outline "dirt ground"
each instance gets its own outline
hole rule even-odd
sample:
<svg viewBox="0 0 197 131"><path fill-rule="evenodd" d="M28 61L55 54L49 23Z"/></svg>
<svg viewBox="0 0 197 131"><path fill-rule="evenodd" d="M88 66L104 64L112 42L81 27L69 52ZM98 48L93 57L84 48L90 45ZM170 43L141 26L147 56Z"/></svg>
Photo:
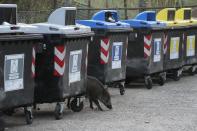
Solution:
<svg viewBox="0 0 197 131"><path fill-rule="evenodd" d="M12 117L5 117L8 128L6 128L6 131L111 131L177 131L197 131L197 76L189 76L187 77L183 77L179 82L169 81L163 86L155 85L152 90L148 90L142 85L131 85L127 86L126 93L124 96L120 96L118 89L110 89L111 97L112 95L113 110L109 110L104 107L105 111L103 112L96 110L96 109L92 111L89 107L88 101L85 102L85 107L83 111L78 113L74 113L67 109L65 109L64 118L61 120L54 120L53 112L54 108L54 104L52 105L50 104L40 105L41 111L34 111L34 121L32 125L25 125L23 111L19 111Z"/></svg>

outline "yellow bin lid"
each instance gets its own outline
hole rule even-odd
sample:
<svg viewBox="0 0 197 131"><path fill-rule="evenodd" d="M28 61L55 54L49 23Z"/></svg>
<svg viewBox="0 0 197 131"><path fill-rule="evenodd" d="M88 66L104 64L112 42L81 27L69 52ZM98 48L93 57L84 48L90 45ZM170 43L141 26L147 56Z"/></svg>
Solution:
<svg viewBox="0 0 197 131"><path fill-rule="evenodd" d="M162 10L158 12L156 17L157 19L157 21L165 22L167 25L168 26L172 27L175 26L183 26L181 25L177 22L176 23L175 18L176 8L164 8L166 9L162 9Z"/></svg>
<svg viewBox="0 0 197 131"><path fill-rule="evenodd" d="M176 21L184 26L191 25L196 25L197 24L197 20L193 19L192 16L192 9L190 8L183 8L179 9L176 11L175 18Z"/></svg>

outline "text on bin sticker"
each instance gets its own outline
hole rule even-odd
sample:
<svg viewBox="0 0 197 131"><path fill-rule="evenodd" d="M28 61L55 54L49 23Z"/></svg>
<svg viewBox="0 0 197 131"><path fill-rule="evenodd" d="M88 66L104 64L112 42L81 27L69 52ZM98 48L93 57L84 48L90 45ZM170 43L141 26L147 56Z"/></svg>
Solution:
<svg viewBox="0 0 197 131"><path fill-rule="evenodd" d="M81 79L81 66L82 54L82 50L75 50L77 51L72 51L70 52L69 67L69 84L75 82L80 81Z"/></svg>
<svg viewBox="0 0 197 131"><path fill-rule="evenodd" d="M187 36L187 46L186 44L187 48L186 52L187 50L187 56L194 56L195 54L195 38L196 40L195 35L191 35L193 36Z"/></svg>
<svg viewBox="0 0 197 131"><path fill-rule="evenodd" d="M17 90L24 89L23 77L24 71L24 54L15 54L13 55L7 55L5 56L4 65L4 88L5 92Z"/></svg>
<svg viewBox="0 0 197 131"><path fill-rule="evenodd" d="M154 39L154 56L153 61L156 62L162 61L161 60L161 46L162 42L161 44L161 38L156 38L158 39Z"/></svg>
<svg viewBox="0 0 197 131"><path fill-rule="evenodd" d="M180 37L172 37L170 41L170 59L178 59L179 57L179 51Z"/></svg>
<svg viewBox="0 0 197 131"><path fill-rule="evenodd" d="M122 54L122 50L123 42L115 42L113 43L112 52L112 69L117 69L121 68L121 64Z"/></svg>

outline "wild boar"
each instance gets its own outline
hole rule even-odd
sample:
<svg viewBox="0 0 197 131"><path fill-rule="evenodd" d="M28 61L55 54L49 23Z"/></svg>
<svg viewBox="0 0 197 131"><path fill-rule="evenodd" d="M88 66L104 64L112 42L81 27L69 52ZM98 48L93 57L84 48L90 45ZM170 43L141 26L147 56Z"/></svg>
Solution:
<svg viewBox="0 0 197 131"><path fill-rule="evenodd" d="M100 111L104 111L103 110L100 105L99 102L99 101L103 103L107 108L112 109L111 98L109 93L108 90L105 89L103 84L97 79L93 77L89 76L88 75L87 82L87 94L86 94L89 99L90 104L90 108L94 109L93 108L93 102L95 103Z"/></svg>

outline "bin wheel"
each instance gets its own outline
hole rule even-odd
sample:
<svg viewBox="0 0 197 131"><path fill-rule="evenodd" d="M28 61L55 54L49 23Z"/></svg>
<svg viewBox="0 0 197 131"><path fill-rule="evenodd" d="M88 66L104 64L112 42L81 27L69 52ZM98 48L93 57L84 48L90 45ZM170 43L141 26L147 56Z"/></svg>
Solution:
<svg viewBox="0 0 197 131"><path fill-rule="evenodd" d="M145 80L145 85L147 89L152 89L152 81L151 77L146 77Z"/></svg>
<svg viewBox="0 0 197 131"><path fill-rule="evenodd" d="M4 127L0 127L0 131L5 131L5 128Z"/></svg>
<svg viewBox="0 0 197 131"><path fill-rule="evenodd" d="M179 81L181 77L181 73L180 75L179 71L177 71L174 73L174 77L173 77L175 81Z"/></svg>
<svg viewBox="0 0 197 131"><path fill-rule="evenodd" d="M163 73L159 75L158 85L159 84L161 86L163 86L165 84L166 78L166 73Z"/></svg>
<svg viewBox="0 0 197 131"><path fill-rule="evenodd" d="M0 118L0 131L5 131L5 124L3 120L3 119Z"/></svg>
<svg viewBox="0 0 197 131"><path fill-rule="evenodd" d="M63 107L65 106L60 103L57 103L55 109L54 114L55 112L55 119L58 120L62 119L63 117Z"/></svg>
<svg viewBox="0 0 197 131"><path fill-rule="evenodd" d="M3 113L9 116L11 116L15 113L14 109L9 109L3 112Z"/></svg>
<svg viewBox="0 0 197 131"><path fill-rule="evenodd" d="M125 93L125 89L124 85L120 84L119 83L118 87L119 85L120 95L124 95Z"/></svg>
<svg viewBox="0 0 197 131"><path fill-rule="evenodd" d="M80 98L75 98L71 101L70 106L71 110L74 112L79 112L83 109L84 105L83 101L80 101ZM79 105L78 103L79 101Z"/></svg>
<svg viewBox="0 0 197 131"><path fill-rule="evenodd" d="M193 74L194 76L196 72L196 68L192 67L189 69L189 74L193 76Z"/></svg>
<svg viewBox="0 0 197 131"><path fill-rule="evenodd" d="M25 116L27 125L28 124L29 125L33 123L33 118L32 111L27 109L28 108L24 108Z"/></svg>

